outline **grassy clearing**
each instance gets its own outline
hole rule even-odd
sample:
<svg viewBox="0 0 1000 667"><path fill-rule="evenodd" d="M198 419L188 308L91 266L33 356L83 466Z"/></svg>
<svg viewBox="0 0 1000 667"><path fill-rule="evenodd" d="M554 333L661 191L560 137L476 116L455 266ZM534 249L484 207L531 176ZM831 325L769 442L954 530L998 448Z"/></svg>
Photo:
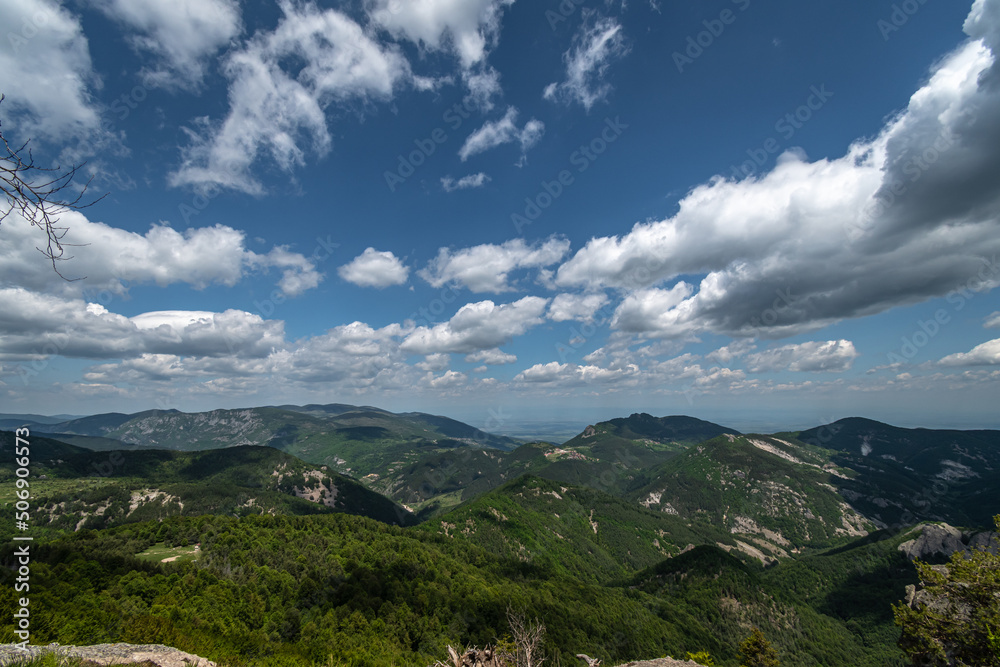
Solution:
<svg viewBox="0 0 1000 667"><path fill-rule="evenodd" d="M145 551L137 555L138 558L155 562L170 563L192 562L198 559L200 553L200 549L197 545L176 547L171 547L167 546L163 543L157 543Z"/></svg>
<svg viewBox="0 0 1000 667"><path fill-rule="evenodd" d="M451 510L461 504L463 491L460 489L451 492L435 496L425 501L408 504L408 507L416 514L425 518L439 515Z"/></svg>
<svg viewBox="0 0 1000 667"><path fill-rule="evenodd" d="M81 494L108 484L108 480L103 478L86 478L64 479L48 477L44 480L34 475L28 479L31 486L33 499L46 497L52 495L67 493ZM16 499L16 488L12 479L0 482L0 503L13 503ZM37 506L38 502L32 502L33 506Z"/></svg>

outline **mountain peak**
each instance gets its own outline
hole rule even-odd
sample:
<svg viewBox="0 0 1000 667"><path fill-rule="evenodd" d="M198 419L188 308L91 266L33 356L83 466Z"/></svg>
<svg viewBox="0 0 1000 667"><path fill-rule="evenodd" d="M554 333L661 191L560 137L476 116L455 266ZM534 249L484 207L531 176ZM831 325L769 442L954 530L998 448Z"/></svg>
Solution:
<svg viewBox="0 0 1000 667"><path fill-rule="evenodd" d="M739 431L715 423L684 415L676 415L661 417L656 417L647 413L634 413L627 418L618 418L596 424L597 433L604 432L628 439L647 439L662 443L671 442L691 444L713 438L726 433L740 435Z"/></svg>

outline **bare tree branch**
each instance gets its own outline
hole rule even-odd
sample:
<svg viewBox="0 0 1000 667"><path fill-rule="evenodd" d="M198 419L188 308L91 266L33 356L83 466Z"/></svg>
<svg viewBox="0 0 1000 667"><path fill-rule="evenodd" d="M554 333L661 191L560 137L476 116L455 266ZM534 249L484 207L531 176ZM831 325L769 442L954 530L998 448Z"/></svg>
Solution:
<svg viewBox="0 0 1000 667"><path fill-rule="evenodd" d="M527 619L524 612L516 610L512 607L508 606L506 615L516 649L515 664L519 667L540 667L544 661L543 644L545 633L545 626L536 617L532 622Z"/></svg>
<svg viewBox="0 0 1000 667"><path fill-rule="evenodd" d="M52 264L53 270L66 281L73 281L81 278L68 279L58 270L57 261L69 260L73 256L66 256L66 248L86 244L72 244L63 240L69 229L59 225L59 215L68 210L80 210L91 206L104 198L107 194L87 203L82 203L93 178L90 178L72 199L65 196L73 194L71 185L78 172L86 163L75 165L65 170L58 166L49 168L36 165L27 141L18 146L10 144L0 128L0 186L5 202L0 203L0 224L16 209L32 226L37 227L46 234L45 248L35 246ZM0 104L6 98L0 93Z"/></svg>

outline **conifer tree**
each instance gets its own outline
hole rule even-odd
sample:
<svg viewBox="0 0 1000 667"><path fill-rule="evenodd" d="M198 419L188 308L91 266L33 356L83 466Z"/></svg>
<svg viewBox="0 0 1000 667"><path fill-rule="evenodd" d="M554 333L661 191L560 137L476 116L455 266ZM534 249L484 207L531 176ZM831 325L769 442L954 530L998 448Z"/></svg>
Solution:
<svg viewBox="0 0 1000 667"><path fill-rule="evenodd" d="M777 667L779 663L777 653L759 628L754 628L751 634L740 644L741 662L741 667Z"/></svg>

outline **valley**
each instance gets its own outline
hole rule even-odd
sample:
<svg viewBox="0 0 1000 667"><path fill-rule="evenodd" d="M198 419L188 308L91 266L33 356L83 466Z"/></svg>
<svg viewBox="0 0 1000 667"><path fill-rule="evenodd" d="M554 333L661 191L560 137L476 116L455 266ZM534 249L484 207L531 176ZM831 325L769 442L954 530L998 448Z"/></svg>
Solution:
<svg viewBox="0 0 1000 667"><path fill-rule="evenodd" d="M444 417L337 404L187 412L165 411L32 421L33 415L0 415L2 428L30 428L31 443L34 637L63 644L112 642L161 643L229 664L428 665L446 656L447 644L484 646L504 637L508 607L546 623L546 650L552 661L573 664L579 651L612 663L707 651L717 665L738 665L740 642L752 628L761 628L787 665L905 665L891 608L918 579L912 557L940 562L955 551L987 545L1000 491L1000 432L903 429L868 420L850 418L797 433L749 434L691 417L638 414L593 424L563 442L523 441L489 434ZM14 471L0 469L0 504L13 513ZM0 450L13 456L13 433L0 431ZM13 587L5 585L2 606L13 610ZM13 544L13 526L3 524L4 544Z"/></svg>

